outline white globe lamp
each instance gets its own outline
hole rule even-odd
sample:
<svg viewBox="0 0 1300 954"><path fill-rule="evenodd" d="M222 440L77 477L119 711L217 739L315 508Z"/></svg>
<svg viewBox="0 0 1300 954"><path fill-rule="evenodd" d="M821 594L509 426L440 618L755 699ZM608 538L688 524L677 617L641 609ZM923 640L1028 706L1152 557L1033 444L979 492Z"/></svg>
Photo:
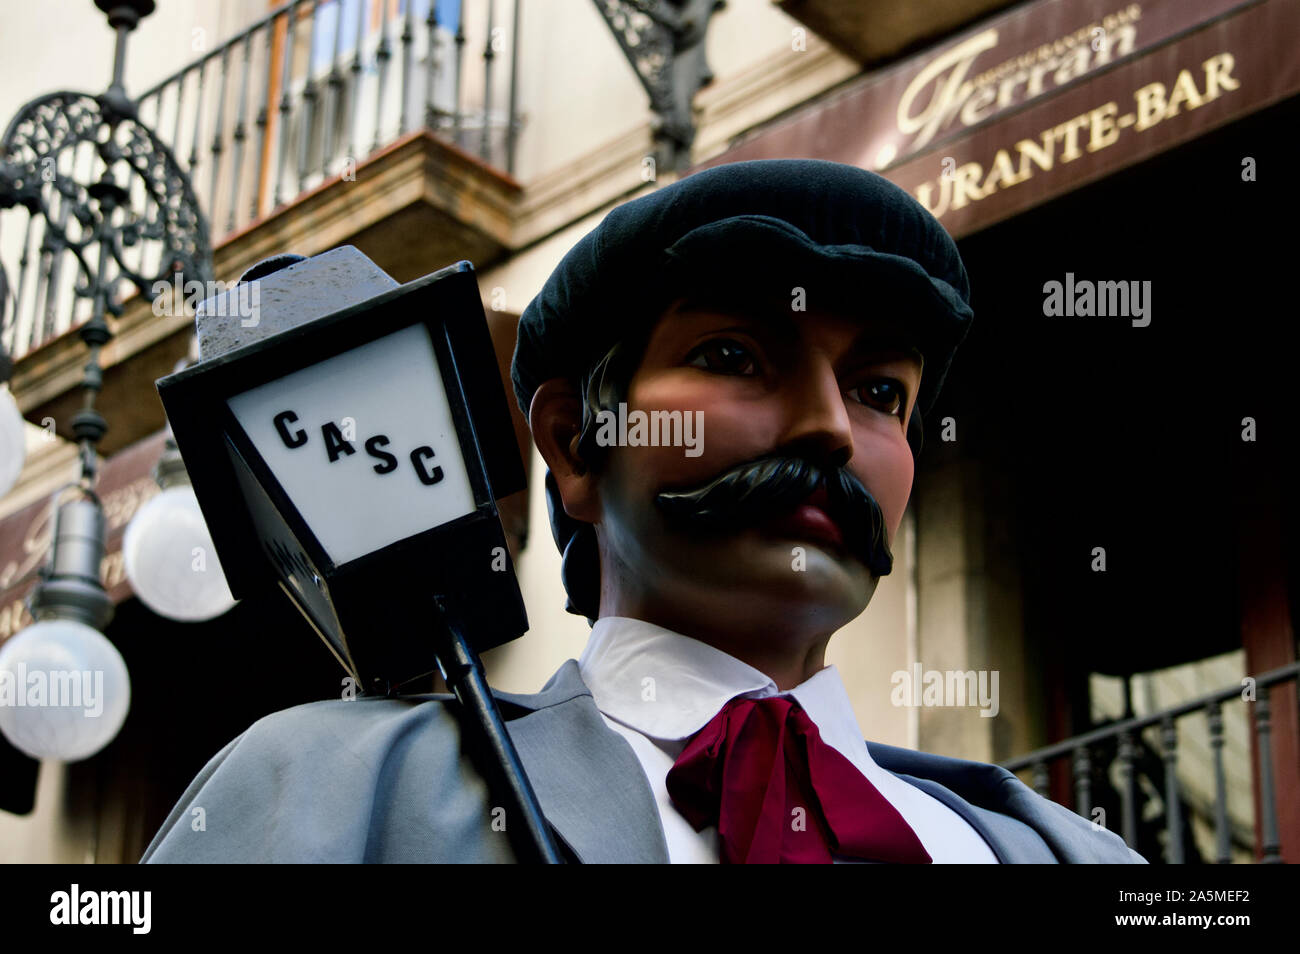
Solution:
<svg viewBox="0 0 1300 954"><path fill-rule="evenodd" d="M102 506L94 491L80 484L67 485L54 494L54 530L48 560L27 604L35 622L0 644L0 731L13 746L33 758L74 761L92 756L112 741L122 727L130 702L130 680L124 661L112 643L100 632L113 617L113 604L98 578L104 550L104 520ZM81 498L57 503L68 488L78 489Z"/></svg>
<svg viewBox="0 0 1300 954"><path fill-rule="evenodd" d="M130 585L139 599L155 613L174 620L189 622L208 620L227 612L236 602L230 591L197 498L188 480L166 486L139 509L126 528L123 541L124 566Z"/></svg>
<svg viewBox="0 0 1300 954"><path fill-rule="evenodd" d="M130 682L127 668L117 648L103 635L81 621L54 618L35 622L0 645L0 731L15 748L34 758L73 762L92 756L109 744L119 733L130 705Z"/></svg>

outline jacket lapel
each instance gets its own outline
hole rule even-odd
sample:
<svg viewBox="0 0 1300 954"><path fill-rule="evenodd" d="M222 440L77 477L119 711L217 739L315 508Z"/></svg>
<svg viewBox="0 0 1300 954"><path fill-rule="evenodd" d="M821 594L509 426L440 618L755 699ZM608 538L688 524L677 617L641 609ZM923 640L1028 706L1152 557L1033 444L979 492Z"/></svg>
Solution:
<svg viewBox="0 0 1300 954"><path fill-rule="evenodd" d="M567 660L538 694L496 693L508 729L546 818L567 847L582 863L668 863L669 856L657 805L640 762L627 742L605 724L588 689L582 681L576 660Z"/></svg>
<svg viewBox="0 0 1300 954"><path fill-rule="evenodd" d="M1030 863L1055 863L1057 859L1042 839L1034 830L1015 818L972 804L945 787L929 779L895 773L899 778L919 788L946 805L959 815L984 838L1000 864Z"/></svg>
<svg viewBox="0 0 1300 954"><path fill-rule="evenodd" d="M1011 772L1001 766L928 754L881 744L868 742L868 750L879 765L915 785L924 780L937 784L917 785L960 813L987 840L999 859L1011 862L1120 863L1144 860L1129 849L1120 836L1097 826L1072 811L1036 794Z"/></svg>
<svg viewBox="0 0 1300 954"><path fill-rule="evenodd" d="M1000 863L1051 863L1057 860L1038 833L1021 819L1011 816L1003 794L1006 780L1022 785L1013 774L999 766L938 756L867 741L868 751L877 764L945 804L971 825L987 842Z"/></svg>

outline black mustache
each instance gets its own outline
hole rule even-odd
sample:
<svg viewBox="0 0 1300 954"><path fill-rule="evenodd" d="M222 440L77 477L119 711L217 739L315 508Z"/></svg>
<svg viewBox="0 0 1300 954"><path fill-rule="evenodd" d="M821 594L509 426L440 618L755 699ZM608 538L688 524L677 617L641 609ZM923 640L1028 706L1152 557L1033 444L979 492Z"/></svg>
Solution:
<svg viewBox="0 0 1300 954"><path fill-rule="evenodd" d="M800 505L824 482L829 515L841 529L847 547L877 576L888 575L892 569L892 554L889 548L883 512L871 492L846 468L824 468L803 458L774 456L756 459L734 467L705 484L692 489L660 492L655 503L671 519L713 531L740 530Z"/></svg>

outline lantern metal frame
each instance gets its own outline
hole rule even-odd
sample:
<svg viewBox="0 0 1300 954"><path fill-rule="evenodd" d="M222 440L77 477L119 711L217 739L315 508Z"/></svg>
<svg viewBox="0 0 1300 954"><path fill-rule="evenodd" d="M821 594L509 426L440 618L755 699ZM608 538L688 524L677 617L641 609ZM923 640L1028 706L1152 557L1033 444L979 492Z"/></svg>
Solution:
<svg viewBox="0 0 1300 954"><path fill-rule="evenodd" d="M471 263L462 261L377 296L203 360L156 382L231 590L237 600L262 591L275 578L345 668L368 694L385 694L438 668L431 642L410 635L411 603L424 599L431 620L435 617L434 594L442 598L479 653L519 637L528 626L495 500L525 488L526 481ZM412 326L421 324L430 336L472 492L475 511L337 565L247 434L228 403L235 396ZM483 574L482 567L464 559L466 553L504 554L509 572ZM211 439L214 426L223 438Z"/></svg>

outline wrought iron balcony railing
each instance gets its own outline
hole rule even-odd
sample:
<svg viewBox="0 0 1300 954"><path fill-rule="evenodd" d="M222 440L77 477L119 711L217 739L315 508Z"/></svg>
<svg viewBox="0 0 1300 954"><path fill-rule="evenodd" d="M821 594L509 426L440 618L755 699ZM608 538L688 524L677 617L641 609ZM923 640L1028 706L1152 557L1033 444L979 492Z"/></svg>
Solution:
<svg viewBox="0 0 1300 954"><path fill-rule="evenodd" d="M366 157L420 128L512 174L518 128L516 102L518 0L291 0L209 50L200 31L180 41L194 45L200 56L135 99L139 119L173 150L210 224L211 246L277 212L301 195L334 178L349 180ZM13 295L3 325L3 345L15 361L85 320L90 311L63 262L69 250L54 236L45 234L39 217L22 222L16 209L4 222L5 234L23 237L6 243L16 257L7 261ZM72 165L84 164L84 171L57 169L48 186L57 204L57 179L72 176L94 180L95 144L87 143ZM120 313L119 303L110 303L109 312Z"/></svg>
<svg viewBox="0 0 1300 954"><path fill-rule="evenodd" d="M1185 863L1188 842L1184 798L1179 779L1179 719L1202 712L1207 718L1213 777L1214 862L1222 864L1232 863L1232 839L1223 751L1225 742L1223 704L1234 700L1253 706L1253 725L1258 755L1258 787L1254 794L1259 813L1258 830L1263 863L1282 863L1272 753L1269 698L1272 687L1285 684L1284 691L1295 692L1300 663L1293 663L1164 710L1122 720L1000 764L1014 772L1032 768L1034 789L1049 798L1049 765L1058 760L1069 759L1076 813L1093 820L1098 788L1110 774L1103 769L1118 768L1121 833L1127 844L1152 861L1160 861L1140 844L1139 813L1139 777L1145 778L1156 801L1162 802L1158 817L1166 834L1162 860L1173 865ZM1157 735L1152 745L1144 737L1144 729Z"/></svg>

